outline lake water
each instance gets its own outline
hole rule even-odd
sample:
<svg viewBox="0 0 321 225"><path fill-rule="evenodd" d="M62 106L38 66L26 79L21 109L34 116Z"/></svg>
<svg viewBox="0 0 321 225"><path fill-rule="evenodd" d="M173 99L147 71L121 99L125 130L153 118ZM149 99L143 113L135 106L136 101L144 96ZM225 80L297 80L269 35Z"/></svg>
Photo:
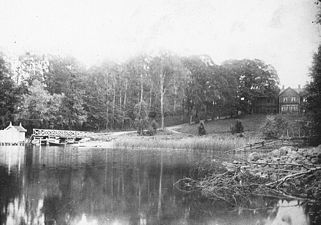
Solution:
<svg viewBox="0 0 321 225"><path fill-rule="evenodd" d="M8 147L0 146L0 224L15 225L21 224L94 225L102 224L119 225L135 224L139 225L156 224L170 224L247 225L276 225L280 224L303 225L313 224L307 214L307 210L301 206L296 201L288 202L276 199L256 198L257 209L228 208L218 201L207 201L199 196L199 194L183 193L177 190L173 185L177 180L190 175L194 165L207 158L219 158L223 156L212 152L162 150L164 151L105 149L98 149L50 147L35 147L27 148L18 146Z"/></svg>

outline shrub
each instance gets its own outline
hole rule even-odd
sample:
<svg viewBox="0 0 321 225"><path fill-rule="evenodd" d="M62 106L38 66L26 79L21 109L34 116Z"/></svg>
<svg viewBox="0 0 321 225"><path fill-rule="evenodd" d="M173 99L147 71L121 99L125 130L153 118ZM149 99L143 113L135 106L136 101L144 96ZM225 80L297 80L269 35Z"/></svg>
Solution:
<svg viewBox="0 0 321 225"><path fill-rule="evenodd" d="M280 138L286 130L288 127L288 122L285 118L280 115L276 115L278 116L267 116L267 117L264 124L261 128L261 132L262 132L265 138Z"/></svg>
<svg viewBox="0 0 321 225"><path fill-rule="evenodd" d="M154 134L156 134L158 126L159 126L155 119L153 119L151 123L151 127Z"/></svg>
<svg viewBox="0 0 321 225"><path fill-rule="evenodd" d="M206 135L205 124L204 126L204 121L200 121L198 129L198 132L199 136Z"/></svg>
<svg viewBox="0 0 321 225"><path fill-rule="evenodd" d="M244 129L244 128L241 121L240 120L236 120L236 124L235 122L234 126L231 127L231 132L232 134L237 133L243 133Z"/></svg>

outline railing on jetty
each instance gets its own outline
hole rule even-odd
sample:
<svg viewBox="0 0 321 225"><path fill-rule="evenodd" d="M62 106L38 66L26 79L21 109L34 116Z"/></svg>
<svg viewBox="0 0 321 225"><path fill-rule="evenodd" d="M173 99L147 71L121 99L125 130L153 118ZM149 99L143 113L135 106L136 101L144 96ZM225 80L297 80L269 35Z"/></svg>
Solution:
<svg viewBox="0 0 321 225"><path fill-rule="evenodd" d="M43 129L33 129L33 135L36 137L47 137L66 138L80 138L89 137L87 136L91 133L89 132L79 131L65 130L61 130Z"/></svg>

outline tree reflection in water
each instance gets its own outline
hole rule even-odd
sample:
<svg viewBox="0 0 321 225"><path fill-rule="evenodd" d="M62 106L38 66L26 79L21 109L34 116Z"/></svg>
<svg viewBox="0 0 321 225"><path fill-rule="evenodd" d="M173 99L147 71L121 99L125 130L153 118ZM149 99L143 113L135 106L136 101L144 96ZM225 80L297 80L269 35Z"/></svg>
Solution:
<svg viewBox="0 0 321 225"><path fill-rule="evenodd" d="M36 148L26 151L25 162L20 173L15 172L12 168L9 175L6 161L1 161L0 173L1 177L0 194L1 218L1 224L55 224L64 225L97 224L135 224L139 225L154 224L236 224L256 225L260 224L275 225L282 212L287 212L280 207L282 203L275 199L268 199L263 197L252 199L258 210L238 209L232 208L223 202L215 202L204 199L198 193L188 194L177 191L172 185L175 181L186 176L190 176L191 166L202 158L200 154L190 151L183 152L179 151L149 151L119 150L58 148L48 147L40 150ZM301 208L294 208L302 211L302 216L306 216Z"/></svg>

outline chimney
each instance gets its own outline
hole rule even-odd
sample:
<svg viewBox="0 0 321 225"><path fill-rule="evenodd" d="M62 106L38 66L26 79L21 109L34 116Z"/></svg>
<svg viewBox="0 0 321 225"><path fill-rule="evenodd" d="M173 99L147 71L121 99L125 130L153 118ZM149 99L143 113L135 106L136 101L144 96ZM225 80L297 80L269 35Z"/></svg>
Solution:
<svg viewBox="0 0 321 225"><path fill-rule="evenodd" d="M21 121L19 125L21 128L22 126Z"/></svg>
<svg viewBox="0 0 321 225"><path fill-rule="evenodd" d="M282 85L282 90L284 90L284 85Z"/></svg>
<svg viewBox="0 0 321 225"><path fill-rule="evenodd" d="M298 86L298 89L301 89L300 83Z"/></svg>
<svg viewBox="0 0 321 225"><path fill-rule="evenodd" d="M12 126L12 123L11 120L9 126Z"/></svg>

